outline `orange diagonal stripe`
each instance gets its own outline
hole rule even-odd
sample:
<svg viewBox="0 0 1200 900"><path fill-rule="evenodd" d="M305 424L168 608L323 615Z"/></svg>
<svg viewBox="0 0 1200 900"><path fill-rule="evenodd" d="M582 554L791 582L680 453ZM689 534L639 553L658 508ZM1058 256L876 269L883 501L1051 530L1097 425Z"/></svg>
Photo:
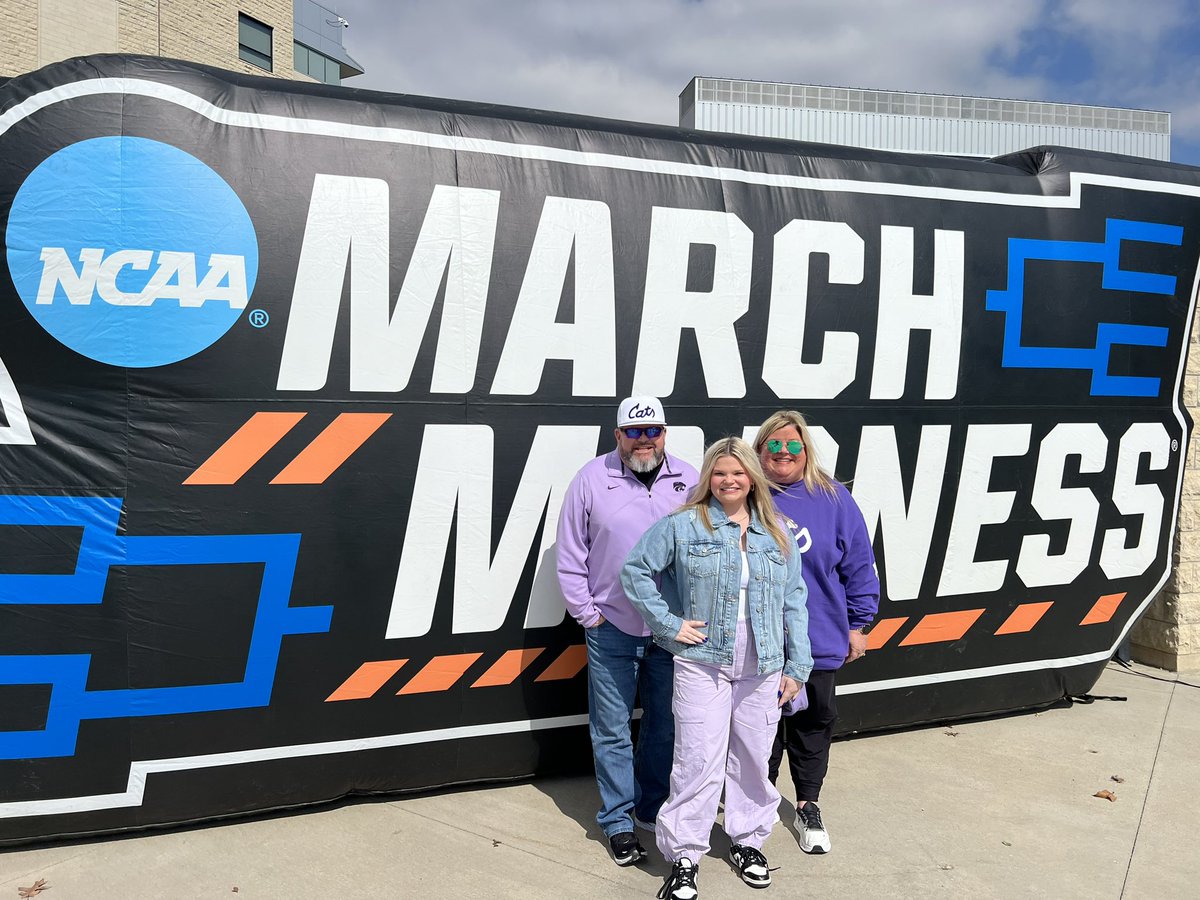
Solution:
<svg viewBox="0 0 1200 900"><path fill-rule="evenodd" d="M444 691L454 685L471 665L482 656L481 652L433 657L396 695Z"/></svg>
<svg viewBox="0 0 1200 900"><path fill-rule="evenodd" d="M478 679L470 686L473 688L489 686L507 685L513 682L545 648L530 648L507 651Z"/></svg>
<svg viewBox="0 0 1200 900"><path fill-rule="evenodd" d="M1031 631L1053 604L1052 602L1023 603L1017 606L1001 626L995 631L995 635L1022 633Z"/></svg>
<svg viewBox="0 0 1200 900"><path fill-rule="evenodd" d="M1126 592L1101 596L1081 622L1080 626L1107 622L1111 619L1122 600L1126 597Z"/></svg>
<svg viewBox="0 0 1200 900"><path fill-rule="evenodd" d="M194 472L182 483L188 485L234 484L239 479L306 415L302 412L257 412Z"/></svg>
<svg viewBox="0 0 1200 900"><path fill-rule="evenodd" d="M868 634L867 650L874 650L882 648L898 631L908 620L908 617L895 617L881 620L873 626Z"/></svg>
<svg viewBox="0 0 1200 900"><path fill-rule="evenodd" d="M977 609L931 614L924 616L906 637L900 642L900 646L908 646L931 643L952 641L961 638L966 632L983 613L984 609Z"/></svg>
<svg viewBox="0 0 1200 900"><path fill-rule="evenodd" d="M587 665L587 654L585 645L574 645L567 647L549 667L534 680L540 682L555 680L566 680L574 677Z"/></svg>
<svg viewBox="0 0 1200 900"><path fill-rule="evenodd" d="M333 694L326 698L326 702L369 698L374 694L406 663L407 659L364 662Z"/></svg>
<svg viewBox="0 0 1200 900"><path fill-rule="evenodd" d="M270 484L321 484L335 471L390 417L391 413L342 413L331 423L272 480Z"/></svg>

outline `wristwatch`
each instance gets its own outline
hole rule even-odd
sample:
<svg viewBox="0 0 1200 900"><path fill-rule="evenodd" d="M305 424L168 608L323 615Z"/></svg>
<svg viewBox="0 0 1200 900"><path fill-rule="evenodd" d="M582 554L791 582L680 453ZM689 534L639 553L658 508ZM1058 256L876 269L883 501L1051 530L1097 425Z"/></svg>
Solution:
<svg viewBox="0 0 1200 900"><path fill-rule="evenodd" d="M854 628L851 628L850 631L859 633L865 636L869 634L871 628L873 623L868 623L868 624Z"/></svg>

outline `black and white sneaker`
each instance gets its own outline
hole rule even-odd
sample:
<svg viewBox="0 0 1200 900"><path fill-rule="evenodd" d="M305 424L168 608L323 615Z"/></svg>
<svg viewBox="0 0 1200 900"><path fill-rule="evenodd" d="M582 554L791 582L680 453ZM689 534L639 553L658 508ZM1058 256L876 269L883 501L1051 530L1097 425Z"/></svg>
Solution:
<svg viewBox="0 0 1200 900"><path fill-rule="evenodd" d="M823 854L829 852L831 848L830 838L822 820L820 810L815 802L809 801L804 805L796 808L796 827L800 835L800 847L805 853L814 854Z"/></svg>
<svg viewBox="0 0 1200 900"><path fill-rule="evenodd" d="M658 900L696 900L698 893L696 882L698 875L698 866L685 858L675 862L669 875L665 878L664 883L657 895Z"/></svg>
<svg viewBox="0 0 1200 900"><path fill-rule="evenodd" d="M734 843L731 847L729 857L731 862L738 870L741 878L748 885L755 888L765 888L771 885L771 877L766 858L758 849Z"/></svg>
<svg viewBox="0 0 1200 900"><path fill-rule="evenodd" d="M642 859L646 853L633 832L621 832L611 836L609 840L611 855L618 866L628 866L636 863Z"/></svg>

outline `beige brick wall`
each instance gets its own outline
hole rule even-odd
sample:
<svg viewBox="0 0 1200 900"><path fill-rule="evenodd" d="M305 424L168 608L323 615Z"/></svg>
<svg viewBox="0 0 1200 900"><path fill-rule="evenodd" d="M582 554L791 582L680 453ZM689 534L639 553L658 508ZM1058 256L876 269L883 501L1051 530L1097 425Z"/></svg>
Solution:
<svg viewBox="0 0 1200 900"><path fill-rule="evenodd" d="M1200 439L1194 434L1189 444L1185 465L1182 501L1174 544L1176 566L1160 594L1151 603L1142 619L1132 629L1130 637L1134 658L1149 664L1176 671L1200 671ZM1184 380L1184 400L1193 421L1200 422L1200 315L1192 326L1192 334Z"/></svg>
<svg viewBox="0 0 1200 900"><path fill-rule="evenodd" d="M74 57L92 54L117 52L118 0L41 0L37 4L38 26L38 66Z"/></svg>
<svg viewBox="0 0 1200 900"><path fill-rule="evenodd" d="M119 0L118 43L118 52L134 54L159 55L159 32L160 20L158 0Z"/></svg>
<svg viewBox="0 0 1200 900"><path fill-rule="evenodd" d="M0 16L5 25L0 29L0 77L12 77L38 68L37 56L38 38L38 17L35 9L31 11L31 4L20 0L0 0Z"/></svg>
<svg viewBox="0 0 1200 900"><path fill-rule="evenodd" d="M0 31L0 77L13 77L59 60L92 53L138 53L183 59L251 74L311 80L293 70L293 0L87 0L0 0L4 26ZM273 28L273 71L269 73L255 65L240 60L238 53L238 12L246 14Z"/></svg>

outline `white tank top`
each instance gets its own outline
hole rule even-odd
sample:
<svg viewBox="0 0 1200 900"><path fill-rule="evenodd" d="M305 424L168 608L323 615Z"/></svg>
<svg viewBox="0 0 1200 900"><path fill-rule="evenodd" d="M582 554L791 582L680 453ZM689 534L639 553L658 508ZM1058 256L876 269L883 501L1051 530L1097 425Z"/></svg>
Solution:
<svg viewBox="0 0 1200 900"><path fill-rule="evenodd" d="M749 568L746 550L742 548L741 552L740 600L739 618L745 620L749 620L748 586L749 582Z"/></svg>

